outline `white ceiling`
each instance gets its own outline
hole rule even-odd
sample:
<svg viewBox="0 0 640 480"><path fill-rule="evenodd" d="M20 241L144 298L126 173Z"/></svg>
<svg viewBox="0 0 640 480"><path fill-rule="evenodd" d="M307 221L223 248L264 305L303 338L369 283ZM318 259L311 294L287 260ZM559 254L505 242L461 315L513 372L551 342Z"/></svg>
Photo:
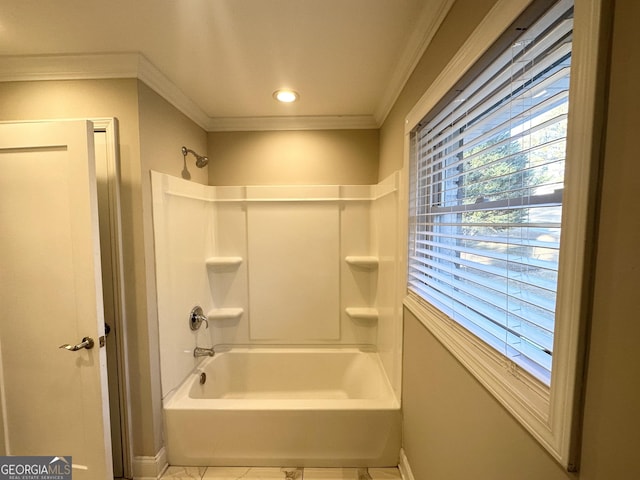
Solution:
<svg viewBox="0 0 640 480"><path fill-rule="evenodd" d="M1 0L0 8L0 79L125 77L133 74L141 78L208 130L251 129L264 125L289 127L360 128L375 127L381 124L419 58L454 0L55 0ZM283 86L300 92L300 102L288 105L273 101L272 93Z"/></svg>

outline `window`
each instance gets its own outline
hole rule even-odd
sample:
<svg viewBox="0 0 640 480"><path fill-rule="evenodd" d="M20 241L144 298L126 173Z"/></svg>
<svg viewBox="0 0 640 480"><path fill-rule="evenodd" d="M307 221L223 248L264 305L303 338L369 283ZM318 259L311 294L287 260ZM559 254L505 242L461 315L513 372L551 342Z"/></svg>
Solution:
<svg viewBox="0 0 640 480"><path fill-rule="evenodd" d="M409 270L409 288L548 386L551 377L555 312L565 159L573 10L570 2L562 2L525 29L500 56L429 121L419 125L411 134L413 166Z"/></svg>
<svg viewBox="0 0 640 480"><path fill-rule="evenodd" d="M583 293L588 287L589 250L587 246L593 193L591 186L599 147L595 127L602 85L597 81L598 54L601 13L600 0L586 0L575 7L572 0L498 0L495 6L407 117L409 192L408 258L406 307L445 345L560 462L571 470L576 468L574 406L580 363L580 329L585 313Z"/></svg>

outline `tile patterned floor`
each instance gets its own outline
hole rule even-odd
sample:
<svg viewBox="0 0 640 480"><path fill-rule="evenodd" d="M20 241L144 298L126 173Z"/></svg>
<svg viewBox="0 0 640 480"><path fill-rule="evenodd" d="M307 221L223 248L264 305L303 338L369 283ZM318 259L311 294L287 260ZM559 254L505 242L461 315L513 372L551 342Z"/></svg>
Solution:
<svg viewBox="0 0 640 480"><path fill-rule="evenodd" d="M401 476L397 468L290 468L229 467L188 467L170 466L162 476L161 480L269 480L277 479L282 480L401 480Z"/></svg>

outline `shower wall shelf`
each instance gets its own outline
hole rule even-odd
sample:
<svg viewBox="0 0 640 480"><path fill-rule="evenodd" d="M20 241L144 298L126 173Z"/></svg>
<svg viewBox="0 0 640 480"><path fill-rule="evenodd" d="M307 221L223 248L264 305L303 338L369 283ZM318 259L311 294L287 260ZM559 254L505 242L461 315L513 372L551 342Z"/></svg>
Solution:
<svg viewBox="0 0 640 480"><path fill-rule="evenodd" d="M374 269L378 267L379 260L378 257L372 256L346 256L345 261L350 265L357 267L370 269Z"/></svg>
<svg viewBox="0 0 640 480"><path fill-rule="evenodd" d="M347 315L353 319L377 321L379 314L377 308L365 307L347 307L345 310Z"/></svg>
<svg viewBox="0 0 640 480"><path fill-rule="evenodd" d="M207 258L205 262L208 267L214 268L224 268L235 267L239 266L242 262L244 258L237 256L218 256Z"/></svg>
<svg viewBox="0 0 640 480"><path fill-rule="evenodd" d="M216 321L240 318L244 312L244 308L221 308L210 310L207 314L207 319L210 321Z"/></svg>

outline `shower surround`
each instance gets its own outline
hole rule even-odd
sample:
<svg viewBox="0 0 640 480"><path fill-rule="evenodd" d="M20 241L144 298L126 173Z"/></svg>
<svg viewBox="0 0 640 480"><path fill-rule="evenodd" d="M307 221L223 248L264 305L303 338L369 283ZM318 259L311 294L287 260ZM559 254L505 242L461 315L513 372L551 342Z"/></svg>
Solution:
<svg viewBox="0 0 640 480"><path fill-rule="evenodd" d="M242 348L250 357L255 348L269 346L300 353L286 358L303 366L308 358L317 357L301 355L299 349L356 349L375 356L393 401L385 406L392 412L390 451L399 450L399 430L392 427L399 418L401 314L397 288L399 250L397 216L399 175L395 174L376 185L330 186L265 186L211 187L152 172L152 178L161 374L166 423L168 405L176 406L176 392L181 391L183 400L190 398L185 385L191 382L203 359L192 356L195 347L215 348L217 353ZM324 398L316 398L314 410L335 416L338 411L365 410L362 402L347 402L348 409L329 407ZM208 321L195 332L188 327L188 314L195 305L202 306ZM299 459L305 466L327 466L327 458ZM243 379L243 368L236 368L226 374ZM360 461L361 466L381 466L380 459L376 461ZM309 387L309 392L294 394L308 396L322 389ZM170 437L167 442L170 463L173 457ZM308 374L312 379L318 372L309 366ZM239 413L232 407L227 414L231 418ZM327 420L325 424L339 426L340 422ZM195 410L206 409L202 401ZM175 414L170 429L175 431ZM371 451L362 458L373 458ZM388 452L383 464L390 461Z"/></svg>

